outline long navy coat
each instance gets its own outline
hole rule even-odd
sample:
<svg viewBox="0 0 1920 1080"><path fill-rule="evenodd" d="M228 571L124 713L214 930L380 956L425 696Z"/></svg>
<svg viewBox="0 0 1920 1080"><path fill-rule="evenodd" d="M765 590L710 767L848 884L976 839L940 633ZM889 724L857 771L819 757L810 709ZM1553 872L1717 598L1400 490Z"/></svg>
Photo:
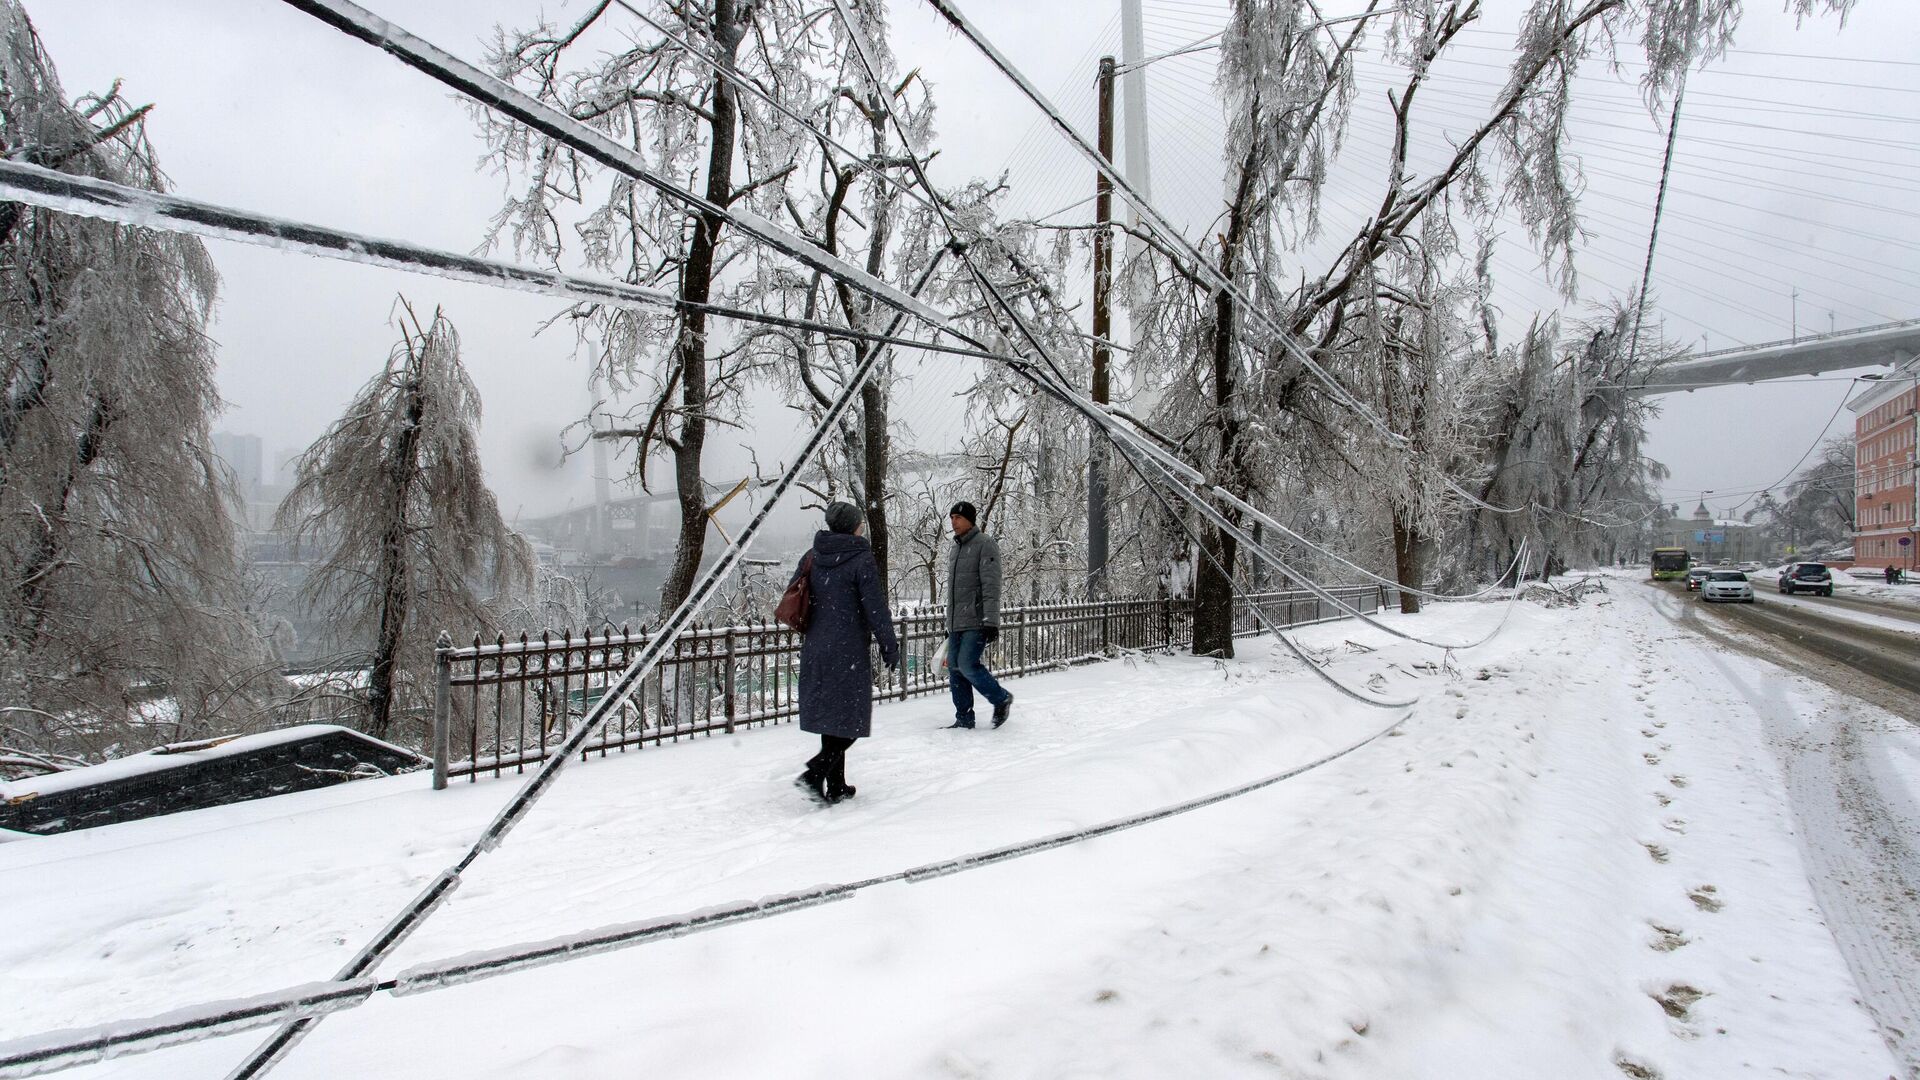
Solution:
<svg viewBox="0 0 1920 1080"><path fill-rule="evenodd" d="M808 629L803 638L799 693L800 728L805 732L858 739L870 735L873 679L868 640L875 639L888 666L898 663L899 647L869 542L862 536L822 531L815 535L810 583L812 610Z"/></svg>

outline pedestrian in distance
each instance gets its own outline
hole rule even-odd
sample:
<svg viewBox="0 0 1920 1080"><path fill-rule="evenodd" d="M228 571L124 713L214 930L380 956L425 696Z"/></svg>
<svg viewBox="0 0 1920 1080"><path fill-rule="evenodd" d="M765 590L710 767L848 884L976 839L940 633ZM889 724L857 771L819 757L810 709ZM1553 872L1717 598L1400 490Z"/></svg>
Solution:
<svg viewBox="0 0 1920 1080"><path fill-rule="evenodd" d="M949 563L947 665L956 718L951 728L971 729L975 727L974 690L978 690L992 706L992 726L998 728L1008 720L1013 696L999 684L982 660L985 647L998 639L1000 626L1001 564L998 543L976 526L977 510L971 502L960 501L949 512L955 545Z"/></svg>
<svg viewBox="0 0 1920 1080"><path fill-rule="evenodd" d="M900 650L871 545L865 536L861 510L847 502L833 502L825 511L826 530L817 531L812 548L803 559L789 586L806 576L811 602L800 653L799 724L802 731L820 736L820 749L795 782L819 802L830 805L855 796L856 788L845 780L846 753L854 742L871 734L873 675L869 642L877 642L886 667L898 670Z"/></svg>

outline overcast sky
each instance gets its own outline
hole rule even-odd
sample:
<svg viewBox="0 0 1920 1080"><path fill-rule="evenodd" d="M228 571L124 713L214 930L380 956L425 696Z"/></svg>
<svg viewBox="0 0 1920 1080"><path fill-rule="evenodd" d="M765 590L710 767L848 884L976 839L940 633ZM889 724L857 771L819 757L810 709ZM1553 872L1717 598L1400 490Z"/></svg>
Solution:
<svg viewBox="0 0 1920 1080"><path fill-rule="evenodd" d="M1819 332L1920 315L1920 6L1906 0L1863 0L1844 28L1831 17L1796 26L1774 0L1752 0L1732 54L1690 79L1654 277L1655 311L1672 337L1715 348ZM123 80L130 99L156 104L149 129L180 194L462 251L475 247L504 194L500 179L477 169L482 147L469 111L421 75L273 0L26 0L71 96ZM588 496L585 468L540 466L588 403L585 374L567 330L534 331L558 307L552 300L214 242L226 286L216 322L227 430L261 435L268 452L303 449L383 361L395 337L389 321L395 293L453 316L484 399L487 464L506 512L542 513ZM937 26L923 3L895 4L896 53L935 85L942 183L1010 170L1016 207L1039 213L1070 205L1090 192L1091 176L970 48ZM1817 438L1850 388L1842 381L1800 381L1667 397L1648 452L1674 469L1671 502L1776 485ZM1648 114L1631 62L1612 74L1597 65L1581 81L1573 136L1588 178L1578 311L1634 288L1644 256L1667 118ZM1091 124L1093 61L1118 47L1117 0L972 0L963 7L1072 116ZM1220 111L1210 95L1212 52L1199 52L1148 68L1155 197L1177 220L1202 229L1218 204ZM1483 21L1439 69L1417 115L1416 166L1460 134L1503 76L1518 0L1493 0ZM1377 202L1389 77L1375 54L1362 60L1362 94L1320 240L1301 253L1299 271L1313 273ZM494 24L526 25L542 8L528 0L371 0L376 12L473 61ZM1544 281L1517 222L1504 229L1497 298L1511 327L1565 305ZM1167 51L1218 30L1226 4L1217 0L1145 0L1148 54ZM905 416L923 425L952 408L952 378L929 381ZM576 16L583 3L547 2L554 20ZM785 445L791 430L732 437ZM1087 220L1091 208L1077 207L1054 220Z"/></svg>

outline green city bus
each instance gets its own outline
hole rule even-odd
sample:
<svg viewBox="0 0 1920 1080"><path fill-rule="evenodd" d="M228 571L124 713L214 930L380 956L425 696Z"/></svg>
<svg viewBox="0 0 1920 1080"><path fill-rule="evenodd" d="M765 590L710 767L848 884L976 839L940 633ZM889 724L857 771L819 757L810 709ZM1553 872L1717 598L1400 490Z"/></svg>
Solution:
<svg viewBox="0 0 1920 1080"><path fill-rule="evenodd" d="M1679 547L1657 548L1652 551L1651 568L1651 576L1653 580L1677 580L1685 578L1690 561L1687 549Z"/></svg>

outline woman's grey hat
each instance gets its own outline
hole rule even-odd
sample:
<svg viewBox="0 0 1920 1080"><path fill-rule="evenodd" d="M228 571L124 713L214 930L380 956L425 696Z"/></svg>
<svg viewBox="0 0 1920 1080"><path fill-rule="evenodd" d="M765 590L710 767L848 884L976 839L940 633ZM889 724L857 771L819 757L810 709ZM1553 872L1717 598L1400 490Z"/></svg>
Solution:
<svg viewBox="0 0 1920 1080"><path fill-rule="evenodd" d="M826 507L825 520L829 529L835 533L850 534L856 530L863 519L861 511L851 503L837 501Z"/></svg>

